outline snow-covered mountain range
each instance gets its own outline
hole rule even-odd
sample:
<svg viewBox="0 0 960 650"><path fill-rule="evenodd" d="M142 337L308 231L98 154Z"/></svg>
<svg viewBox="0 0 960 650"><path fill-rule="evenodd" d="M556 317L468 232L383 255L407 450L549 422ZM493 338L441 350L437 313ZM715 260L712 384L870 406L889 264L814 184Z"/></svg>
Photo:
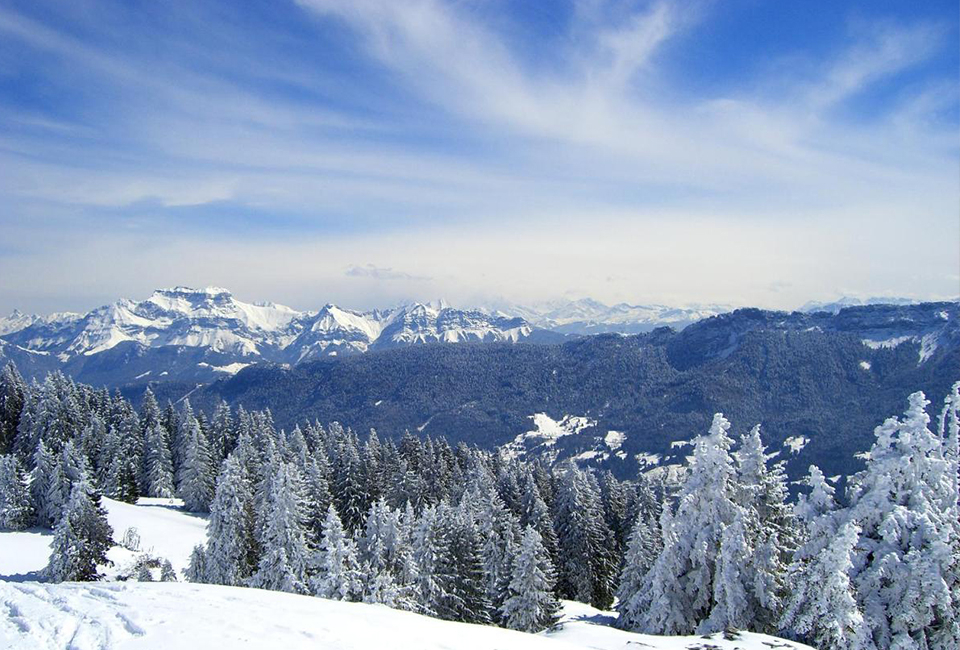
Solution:
<svg viewBox="0 0 960 650"><path fill-rule="evenodd" d="M249 359L294 363L319 357L420 343L442 342L495 341L515 342L530 337L535 328L521 318L495 315L476 310L458 310L441 303L412 303L391 309L359 312L328 304L315 312L303 312L270 302L247 303L237 299L228 290L216 287L201 289L178 287L156 291L144 301L123 299L85 314L66 313L43 317L15 313L0 320L0 334L7 343L37 354L53 355L65 362L73 357L95 355L127 342L150 348L177 346L206 349L210 352Z"/></svg>
<svg viewBox="0 0 960 650"><path fill-rule="evenodd" d="M26 376L39 376L58 369L89 383L113 385L167 379L204 382L235 373L253 363L268 362L294 365L304 361L428 343L499 342L558 342L567 337L615 332L628 334L648 332L665 325L677 330L730 311L721 305L674 308L658 305L608 305L589 299L544 303L529 307L501 303L470 309L454 308L443 302L411 303L385 309L358 312L329 303L316 311L302 311L270 302L249 303L238 299L227 289L178 287L158 290L145 300L122 299L84 314L64 312L46 316L28 315L17 311L0 320L0 362L12 359ZM872 312L850 310L853 330L871 330L864 337L876 345L890 346L901 340L924 338L926 347L935 342L941 319L920 330L913 316L875 323L870 322ZM810 322L804 326L834 327L851 319L842 319L834 323ZM748 329L755 325L754 319L746 318ZM814 311L834 311L832 305ZM784 318L771 311L773 320ZM729 346L725 338L716 345Z"/></svg>
<svg viewBox="0 0 960 650"><path fill-rule="evenodd" d="M507 303L491 303L488 308L497 312L522 318L537 327L568 335L586 335L606 333L619 333L628 334L645 333L662 326L669 326L675 329L680 329L705 318L732 311L733 307L725 305L696 305L679 308L656 304L644 305L635 305L620 303L610 306L590 298L575 300L560 300L524 306Z"/></svg>

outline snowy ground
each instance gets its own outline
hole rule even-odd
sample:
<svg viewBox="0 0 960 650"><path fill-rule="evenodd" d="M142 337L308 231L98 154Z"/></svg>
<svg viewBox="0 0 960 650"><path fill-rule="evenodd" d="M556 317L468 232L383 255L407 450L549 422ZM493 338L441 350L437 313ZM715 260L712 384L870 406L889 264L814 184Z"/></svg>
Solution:
<svg viewBox="0 0 960 650"><path fill-rule="evenodd" d="M5 611L0 623L0 648L93 650L223 648L253 649L368 650L385 648L427 650L586 650L636 650L644 647L656 650L773 650L798 650L801 646L758 635L746 635L731 642L718 637L663 638L632 634L606 627L607 614L579 606L572 611L562 629L536 636L492 627L442 621L381 606L341 602L261 590L180 583L77 583L53 584L0 582L0 607Z"/></svg>
<svg viewBox="0 0 960 650"><path fill-rule="evenodd" d="M724 640L722 636L670 638L633 634L610 627L616 615L578 603L565 601L563 623L556 629L536 636L489 627L447 622L373 605L346 603L266 591L184 583L101 582L97 583L43 584L36 581L40 570L47 564L51 534L33 531L0 534L0 649L52 649L91 650L220 648L362 650L386 648L428 650L479 649L516 650L639 650L645 648L656 650L797 650L806 647L761 635L741 634L736 640ZM102 499L117 541L131 525L139 530L141 551L168 558L180 573L186 566L193 546L205 540L206 520L180 511L175 500L143 500L138 506ZM108 553L115 566L106 569L108 580L128 568L137 554L117 546Z"/></svg>

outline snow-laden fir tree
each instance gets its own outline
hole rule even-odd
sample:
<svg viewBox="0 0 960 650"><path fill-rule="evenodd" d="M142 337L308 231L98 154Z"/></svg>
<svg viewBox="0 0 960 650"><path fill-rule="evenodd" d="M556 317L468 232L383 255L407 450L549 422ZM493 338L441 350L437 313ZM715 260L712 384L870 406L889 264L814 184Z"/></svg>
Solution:
<svg viewBox="0 0 960 650"><path fill-rule="evenodd" d="M602 506L595 482L591 482L589 475L578 468L572 461L565 465L556 499L556 527L559 544L558 589L562 597L589 603L598 608L608 608L613 599L615 576L618 566L612 552L612 535L604 520Z"/></svg>
<svg viewBox="0 0 960 650"><path fill-rule="evenodd" d="M754 551L748 530L756 530L755 513L750 509L741 509L732 523L723 529L713 580L713 604L708 618L700 624L700 630L706 633L730 629L750 629L755 614L754 605L748 591L751 586L749 579L745 574L749 571Z"/></svg>
<svg viewBox="0 0 960 650"><path fill-rule="evenodd" d="M626 483L620 481L608 470L599 473L601 501L603 508L604 518L612 534L614 555L618 558L623 556L632 527L632 521L628 520L628 503L632 498L631 492L632 488Z"/></svg>
<svg viewBox="0 0 960 650"><path fill-rule="evenodd" d="M310 591L317 596L338 600L356 601L362 599L363 587L356 546L352 538L345 532L341 521L334 507L330 505L323 523L321 542L314 561L316 571L310 581Z"/></svg>
<svg viewBox="0 0 960 650"><path fill-rule="evenodd" d="M180 465L177 484L178 493L188 511L207 512L215 490L215 480L212 459L206 437L197 419L192 417L181 427L180 454Z"/></svg>
<svg viewBox="0 0 960 650"><path fill-rule="evenodd" d="M624 559L617 592L617 609L619 613L617 625L626 629L639 629L645 611L638 609L638 605L643 601L639 598L646 586L647 575L654 563L660 551L660 521L646 518L653 513L642 508L638 513L635 523L628 539L627 549Z"/></svg>
<svg viewBox="0 0 960 650"><path fill-rule="evenodd" d="M60 452L54 460L55 464L50 474L46 489L45 506L48 510L50 520L58 519L63 508L69 498L72 487L83 474L89 476L90 471L86 460L73 440L69 440L62 448Z"/></svg>
<svg viewBox="0 0 960 650"><path fill-rule="evenodd" d="M17 458L12 454L0 455L0 530L21 530L30 526L32 515L29 493L24 472Z"/></svg>
<svg viewBox="0 0 960 650"><path fill-rule="evenodd" d="M421 612L435 616L441 616L440 612L445 611L454 597L450 586L454 578L449 572L451 566L448 534L449 528L444 522L451 516L449 504L444 503L438 506L430 505L426 506L417 520L412 533L413 560L417 570L414 583Z"/></svg>
<svg viewBox="0 0 960 650"><path fill-rule="evenodd" d="M106 551L112 546L112 530L107 521L106 512L100 504L100 496L91 485L85 472L74 484L68 500L54 531L49 562L44 571L44 576L53 582L72 581L89 581L98 579L97 566L107 563Z"/></svg>
<svg viewBox="0 0 960 650"><path fill-rule="evenodd" d="M107 429L103 419L95 412L90 414L88 423L81 431L79 436L78 443L80 449L86 458L90 466L97 471L91 476L100 476L101 449L107 436Z"/></svg>
<svg viewBox="0 0 960 650"><path fill-rule="evenodd" d="M861 528L853 570L853 580L871 648L918 649L960 647L960 612L956 610L958 581L955 570L960 549L956 535L957 494L954 488L956 466L944 454L942 441L929 428L928 403L922 392L910 395L908 408L902 420L891 418L875 430L877 439L870 451L866 469L854 478L849 517Z"/></svg>
<svg viewBox="0 0 960 650"><path fill-rule="evenodd" d="M438 553L439 566L435 568L435 576L440 581L439 600L433 603L433 608L437 616L446 619L487 625L492 622L492 608L487 596L482 551L483 541L476 527L471 511L462 504L449 509L441 508L436 522L443 530L434 540L446 542L446 552Z"/></svg>
<svg viewBox="0 0 960 650"><path fill-rule="evenodd" d="M33 455L33 466L29 488L32 509L36 518L36 525L43 527L53 527L60 516L63 504L67 496L62 491L62 466L41 438L37 443L36 449Z"/></svg>
<svg viewBox="0 0 960 650"><path fill-rule="evenodd" d="M217 406L212 416L209 439L212 454L215 459L225 459L233 450L236 444L237 428L229 405L222 400Z"/></svg>
<svg viewBox="0 0 960 650"><path fill-rule="evenodd" d="M30 390L22 411L15 442L15 449L22 458L28 458L41 439L50 451L55 453L59 452L63 444L82 428L83 421L79 403L76 398L76 387L70 379L58 371L49 374L41 385Z"/></svg>
<svg viewBox="0 0 960 650"><path fill-rule="evenodd" d="M719 412L714 418L709 433L696 439L688 473L678 496L678 507L675 515L661 517L663 545L642 589L634 594L623 594L630 603L623 606L633 613L642 612L639 623L639 630L655 634L691 634L707 622L714 605L714 582L724 529L736 520L741 510L736 501L735 470L730 452L732 442L727 434L730 424Z"/></svg>
<svg viewBox="0 0 960 650"><path fill-rule="evenodd" d="M135 577L136 581L141 582L154 582L153 577L151 569L146 562L140 562L137 568L137 572Z"/></svg>
<svg viewBox="0 0 960 650"><path fill-rule="evenodd" d="M204 580L209 583L236 586L243 585L253 572L254 550L254 528L253 495L246 469L238 456L232 455L225 460L210 510Z"/></svg>
<svg viewBox="0 0 960 650"><path fill-rule="evenodd" d="M169 559L162 560L160 580L162 582L177 582L177 575Z"/></svg>
<svg viewBox="0 0 960 650"><path fill-rule="evenodd" d="M482 541L481 551L487 597L495 615L499 615L503 602L509 594L509 585L512 578L512 565L519 543L520 529L517 517L508 509L499 495L495 481L490 473L477 471L472 475L467 489L461 499L465 512L469 511Z"/></svg>
<svg viewBox="0 0 960 650"><path fill-rule="evenodd" d="M11 453L14 448L14 440L16 436L27 393L27 386L22 377L12 362L8 362L0 373L0 454Z"/></svg>
<svg viewBox="0 0 960 650"><path fill-rule="evenodd" d="M540 534L542 543L555 567L558 560L558 543L552 516L548 507L533 476L533 472L528 471L523 474L520 501L520 513L519 524L524 527L531 526Z"/></svg>
<svg viewBox="0 0 960 650"><path fill-rule="evenodd" d="M166 431L158 420L146 430L144 445L144 488L146 496L161 498L172 498L174 494L172 463Z"/></svg>
<svg viewBox="0 0 960 650"><path fill-rule="evenodd" d="M185 572L185 578L191 582L204 582L206 573L206 553L203 545L195 545L191 553L188 566Z"/></svg>
<svg viewBox="0 0 960 650"><path fill-rule="evenodd" d="M520 541L519 552L513 563L512 576L509 586L509 594L501 608L504 624L508 628L528 632L539 632L557 623L560 604L553 592L555 577L553 566L539 534L532 526L528 526L524 531Z"/></svg>
<svg viewBox="0 0 960 650"><path fill-rule="evenodd" d="M746 528L744 532L751 550L744 558L743 566L739 574L749 602L746 620L740 620L739 627L754 631L774 634L777 630L783 607L783 599L787 591L785 583L786 569L798 544L796 520L787 501L789 491L783 462L769 464L760 438L760 425L756 425L750 432L742 436L739 449L734 453L737 471L737 502L744 511L741 519Z"/></svg>
<svg viewBox="0 0 960 650"><path fill-rule="evenodd" d="M414 586L406 582L406 569L411 561L409 544L403 533L399 513L386 505L385 499L381 498L373 503L367 516L362 537L359 544L359 554L364 583L364 602L385 604L391 607L410 610L416 609L415 592Z"/></svg>
<svg viewBox="0 0 960 650"><path fill-rule="evenodd" d="M304 477L305 500L304 507L305 526L308 534L308 541L312 548L316 548L322 535L322 531L329 508L333 502L330 492L328 479L329 469L324 450L317 450L306 462Z"/></svg>
<svg viewBox="0 0 960 650"><path fill-rule="evenodd" d="M787 634L809 642L824 650L859 650L868 647L862 617L857 605L849 575L853 565L852 561L860 530L854 522L842 523L831 508L821 512L811 523L811 537L799 550L790 570L791 584L795 590L790 596L783 616L782 627ZM814 491L821 490L819 501L825 494L822 490L822 485L815 484ZM815 475L811 466L811 479L815 481L823 477Z"/></svg>
<svg viewBox="0 0 960 650"><path fill-rule="evenodd" d="M811 488L808 495L801 494L795 506L796 520L805 541L796 551L787 572L787 583L790 589L779 627L789 635L814 643L825 650L838 650L855 647L862 641L863 621L857 605L849 575L852 565L852 556L859 532L856 525L843 525L844 511L838 511L834 496L835 490L827 481L818 467L811 465L806 483Z"/></svg>
<svg viewBox="0 0 960 650"><path fill-rule="evenodd" d="M262 522L260 543L261 553L256 571L250 580L251 586L264 589L297 593L306 593L308 556L301 504L301 487L295 466L279 462L273 476L269 478L261 511L257 515Z"/></svg>

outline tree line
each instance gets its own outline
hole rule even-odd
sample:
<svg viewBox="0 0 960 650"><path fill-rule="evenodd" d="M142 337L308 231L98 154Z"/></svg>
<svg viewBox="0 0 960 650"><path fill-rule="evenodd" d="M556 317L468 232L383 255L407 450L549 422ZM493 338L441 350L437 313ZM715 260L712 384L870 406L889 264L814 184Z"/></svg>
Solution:
<svg viewBox="0 0 960 650"><path fill-rule="evenodd" d="M687 634L742 629L778 634L828 648L952 648L960 645L960 522L957 499L960 382L948 395L934 431L922 392L911 395L905 416L881 424L863 471L851 477L840 503L831 481L812 465L801 495L793 502L783 467L763 446L759 425L733 441L728 420L717 413L708 432L697 438L683 478L676 486L645 478L622 482L607 472L585 471L570 460L553 466L408 433L395 442L372 431L363 438L334 422L277 430L268 411L232 410L223 403L209 415L194 412L187 400L161 408L148 388L138 411L123 397L75 383L57 372L29 385L8 365L0 378L0 528L15 529L33 525L54 528L53 554L45 575L52 580L94 580L112 540L99 495L132 502L141 496L181 498L187 510L209 513L208 541L194 550L186 577L193 581L279 590L344 600L380 603L447 619L538 631L556 623L561 597L617 610L622 628L658 634Z"/></svg>

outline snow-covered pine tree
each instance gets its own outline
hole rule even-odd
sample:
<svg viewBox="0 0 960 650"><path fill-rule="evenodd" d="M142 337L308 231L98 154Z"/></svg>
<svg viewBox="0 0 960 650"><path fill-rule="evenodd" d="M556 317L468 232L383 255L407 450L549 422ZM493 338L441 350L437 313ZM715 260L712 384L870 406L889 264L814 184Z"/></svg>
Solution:
<svg viewBox="0 0 960 650"><path fill-rule="evenodd" d="M17 458L12 454L0 455L0 530L21 530L30 526L32 515L29 493L25 476Z"/></svg>
<svg viewBox="0 0 960 650"><path fill-rule="evenodd" d="M871 647L867 642L862 616L855 600L849 574L853 566L852 560L860 531L855 522L841 524L830 506L811 521L811 538L799 550L790 570L792 591L782 621L783 630L791 636L814 644L823 650L860 650ZM821 492L815 499L822 502L827 494L819 480L823 477L815 467L811 467L811 479L815 482L814 493Z"/></svg>
<svg viewBox="0 0 960 650"><path fill-rule="evenodd" d="M206 436L196 418L191 417L181 428L181 461L177 484L178 493L188 511L199 512L208 512L210 503L214 495L215 487L214 469L211 467L212 461Z"/></svg>
<svg viewBox="0 0 960 650"><path fill-rule="evenodd" d="M960 380L952 386L944 401L944 406L939 419L939 436L943 446L942 456L946 466L945 479L940 485L940 508L945 522L953 525L953 532L949 535L948 544L951 549L952 557L951 567L948 574L948 585L952 598L952 610L956 613L960 612ZM943 624L934 634L933 638L939 643L947 644L954 641L958 635L953 624Z"/></svg>
<svg viewBox="0 0 960 650"><path fill-rule="evenodd" d="M217 405L212 417L209 437L211 452L216 462L226 458L233 450L237 441L237 426L229 406L226 402L222 401Z"/></svg>
<svg viewBox="0 0 960 650"><path fill-rule="evenodd" d="M506 506L499 494L495 480L489 471L477 469L472 471L468 486L461 500L462 509L471 516L481 539L481 551L486 592L494 616L499 616L502 604L509 594L509 585L512 578L512 569L513 559L516 555L521 532L517 518Z"/></svg>
<svg viewBox="0 0 960 650"><path fill-rule="evenodd" d="M562 597L589 603L596 607L604 609L612 604L618 563L612 552L613 542L611 533L605 522L598 489L587 474L579 469L572 461L565 465L556 499L556 528L559 544L558 590Z"/></svg>
<svg viewBox="0 0 960 650"><path fill-rule="evenodd" d="M25 401L28 388L13 362L8 362L0 373L0 454L5 454L13 451L18 428Z"/></svg>
<svg viewBox="0 0 960 650"><path fill-rule="evenodd" d="M437 506L429 505L424 508L416 522L412 535L413 558L417 573L414 583L421 612L443 618L451 618L443 613L454 609L450 604L455 598L450 586L455 577L450 574L452 559L448 535L449 526L444 523L452 516L449 505L445 503Z"/></svg>
<svg viewBox="0 0 960 650"><path fill-rule="evenodd" d="M636 629L640 627L644 611L637 611L636 607L640 600L636 597L645 589L647 576L655 561L660 550L660 521L647 519L650 513L645 509L640 509L636 521L628 539L627 551L624 559L617 592L617 609L619 613L617 625L626 629Z"/></svg>
<svg viewBox="0 0 960 650"><path fill-rule="evenodd" d="M139 419L143 435L156 424L162 424L162 414L154 393L149 386L147 386L142 397L139 414Z"/></svg>
<svg viewBox="0 0 960 650"><path fill-rule="evenodd" d="M723 529L713 582L713 604L709 617L699 625L699 632L708 633L730 629L750 629L755 616L754 605L748 591L751 586L748 577L744 575L750 570L754 551L748 531L757 530L756 513L750 508L745 508L740 510L732 523Z"/></svg>
<svg viewBox="0 0 960 650"><path fill-rule="evenodd" d="M198 544L194 546L190 557L188 566L185 572L185 578L191 582L204 582L206 573L206 553L203 545Z"/></svg>
<svg viewBox="0 0 960 650"><path fill-rule="evenodd" d="M85 472L74 484L67 503L55 528L49 563L44 570L45 577L53 582L70 581L89 581L98 579L97 566L107 563L106 551L112 546L112 530L107 521L106 512L100 504L100 496L92 487Z"/></svg>
<svg viewBox="0 0 960 650"><path fill-rule="evenodd" d="M328 509L333 501L330 491L327 477L329 473L325 454L322 449L317 451L307 460L304 476L304 521L310 547L316 548L322 536L322 531Z"/></svg>
<svg viewBox="0 0 960 650"><path fill-rule="evenodd" d="M107 494L112 498L131 503L135 503L140 494L139 488L142 477L143 455L143 435L137 414L126 401L122 401L123 407L118 409L115 427L118 443L118 454L112 459L113 467L110 473L114 483L114 490Z"/></svg>
<svg viewBox="0 0 960 650"><path fill-rule="evenodd" d="M384 470L383 447L375 429L371 429L362 451L362 459L366 469L367 481L367 487L371 500L376 500L385 494L386 478Z"/></svg>
<svg viewBox="0 0 960 650"><path fill-rule="evenodd" d="M524 527L531 526L540 534L542 543L550 558L551 562L555 567L559 555L557 538L552 517L549 508L543 499L532 472L527 471L524 476L522 482L520 505L520 515L519 524Z"/></svg>
<svg viewBox="0 0 960 650"><path fill-rule="evenodd" d="M323 525L320 545L315 558L316 573L310 580L310 590L314 595L337 600L356 601L361 599L363 590L356 546L349 534L345 532L341 521L334 507L329 505Z"/></svg>
<svg viewBox="0 0 960 650"><path fill-rule="evenodd" d="M834 638L842 645L853 637L841 631L846 629L853 633L862 626L862 618L859 614L847 572L852 566L850 557L846 558L844 580L831 583L834 593L826 594L821 590L823 575L836 569L844 561L834 553L828 556L826 551L834 542L842 523L843 512L838 511L834 496L835 490L827 481L818 467L811 465L805 482L810 488L810 494L800 494L794 509L804 543L796 550L787 571L787 583L791 589L778 627L792 636L812 639L821 636L825 639ZM823 631L818 628L818 622L826 607L835 607L834 620L824 619L822 623ZM846 588L846 594L836 593L839 588ZM847 608L840 608L846 602Z"/></svg>
<svg viewBox="0 0 960 650"><path fill-rule="evenodd" d="M33 468L29 485L29 489L32 509L36 518L36 525L49 528L55 525L61 514L61 509L66 496L59 491L62 484L60 477L62 470L61 465L47 447L42 439L37 442L36 450L33 455Z"/></svg>
<svg viewBox="0 0 960 650"><path fill-rule="evenodd" d="M737 501L742 509L749 511L743 515L742 522L749 527L744 532L751 549L749 555L745 556L739 575L749 602L747 619L739 622L741 627L755 631L773 634L777 631L786 592L786 568L798 544L796 523L792 510L787 504L788 486L783 462L769 465L760 435L760 425L756 425L746 434L741 437L740 447L734 454L737 471Z"/></svg>
<svg viewBox="0 0 960 650"><path fill-rule="evenodd" d="M410 610L416 609L415 592L412 584L404 584L405 570L409 562L410 550L403 536L399 513L387 507L385 499L381 498L373 503L367 516L364 528L364 535L360 538L359 554L364 584L363 602L386 604L391 607Z"/></svg>
<svg viewBox="0 0 960 650"><path fill-rule="evenodd" d="M608 470L600 473L599 479L601 499L605 521L612 534L614 556L619 559L623 557L627 542L632 526L632 522L628 520L627 508L630 488L628 484L622 483Z"/></svg>
<svg viewBox="0 0 960 650"><path fill-rule="evenodd" d="M555 581L554 569L538 532L531 526L527 526L522 535L519 547L519 552L514 561L508 596L501 607L504 624L509 628L527 632L539 632L557 623L560 604L553 592Z"/></svg>
<svg viewBox="0 0 960 650"><path fill-rule="evenodd" d="M719 413L714 418L709 433L696 439L688 473L678 496L677 513L671 516L666 508L661 519L663 546L645 582L645 587L635 594L623 594L630 602L624 606L629 612L642 612L638 629L652 634L691 634L708 619L714 605L714 582L724 529L735 521L741 509L736 502L735 471L730 453L732 442L727 433L731 424Z"/></svg>
<svg viewBox="0 0 960 650"><path fill-rule="evenodd" d="M160 582L177 582L177 575L169 559L164 558L161 565L161 571Z"/></svg>
<svg viewBox="0 0 960 650"><path fill-rule="evenodd" d="M951 490L955 466L945 459L941 440L930 431L926 396L919 392L911 395L903 421L891 417L875 431L877 440L871 449L866 468L855 480L851 498L850 517L861 529L854 566L853 579L869 640L878 648L960 647L960 613L955 610L957 578L953 571L959 549L956 537L956 520L956 509L944 511L944 501L956 500L956 492L947 499L946 494Z"/></svg>
<svg viewBox="0 0 960 650"><path fill-rule="evenodd" d="M240 458L232 454L225 461L217 486L215 496L211 504L206 551L204 582L235 586L244 585L253 572L254 543L253 497L248 475Z"/></svg>
<svg viewBox="0 0 960 650"><path fill-rule="evenodd" d="M445 535L449 541L449 555L443 559L445 565L438 571L442 575L450 575L450 582L442 589L449 597L441 606L437 612L440 617L469 623L488 624L492 622L492 608L487 595L482 551L483 541L477 529L471 512L462 503L452 511L453 515L450 521L443 523L448 525Z"/></svg>
<svg viewBox="0 0 960 650"><path fill-rule="evenodd" d="M154 582L153 577L151 569L146 562L140 562L137 568L137 572L135 577L136 581L141 582Z"/></svg>
<svg viewBox="0 0 960 650"><path fill-rule="evenodd" d="M250 585L258 588L297 593L308 593L306 588L308 557L301 505L302 492L295 466L279 462L275 474L269 478L262 509L257 515L263 523L258 527L262 535L260 540L261 554L257 568L250 580Z"/></svg>
<svg viewBox="0 0 960 650"><path fill-rule="evenodd" d="M158 420L145 432L144 453L144 488L146 496L161 498L172 498L175 494L173 485L172 464L166 431Z"/></svg>
<svg viewBox="0 0 960 650"><path fill-rule="evenodd" d="M344 527L352 533L361 530L368 508L368 498L365 474L355 442L355 436L347 436L339 454L334 461L333 474L334 478L333 493L334 502L341 517Z"/></svg>
<svg viewBox="0 0 960 650"><path fill-rule="evenodd" d="M18 430L16 448L29 454L36 447L37 441L42 440L51 452L58 453L64 443L83 427L82 415L76 397L76 388L72 381L57 370L47 375L43 383L39 388L30 391L31 395L25 407L29 412L29 418L22 418Z"/></svg>
<svg viewBox="0 0 960 650"><path fill-rule="evenodd" d="M100 465L101 457L101 450L107 435L107 430L106 425L103 420L96 412L92 412L89 417L89 421L81 431L79 436L78 443L80 449L86 458L90 466L95 470L91 476L101 477Z"/></svg>
<svg viewBox="0 0 960 650"><path fill-rule="evenodd" d="M58 518L63 507L69 498L73 485L84 475L90 476L90 470L85 457L80 451L74 440L69 440L62 448L57 458L58 466L54 468L47 488L46 503L52 518Z"/></svg>

